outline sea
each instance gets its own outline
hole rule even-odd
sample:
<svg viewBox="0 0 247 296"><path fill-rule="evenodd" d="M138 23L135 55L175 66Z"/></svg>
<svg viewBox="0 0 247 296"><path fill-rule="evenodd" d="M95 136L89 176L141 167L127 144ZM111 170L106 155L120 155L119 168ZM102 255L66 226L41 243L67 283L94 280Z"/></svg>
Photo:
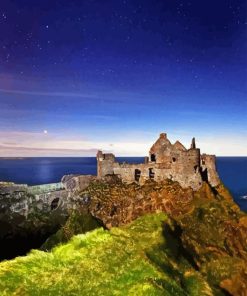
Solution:
<svg viewBox="0 0 247 296"><path fill-rule="evenodd" d="M37 157L33 158L29 158L0 158L0 181L6 181L24 184L33 185L61 182L60 181L63 175L70 174L91 174L96 175L97 168L96 157L67 157L69 158L61 157ZM247 211L247 157L217 157L216 160L217 168L220 178L232 194L236 202L240 207L243 210ZM139 163L144 161L144 157L118 157L117 161L122 162Z"/></svg>

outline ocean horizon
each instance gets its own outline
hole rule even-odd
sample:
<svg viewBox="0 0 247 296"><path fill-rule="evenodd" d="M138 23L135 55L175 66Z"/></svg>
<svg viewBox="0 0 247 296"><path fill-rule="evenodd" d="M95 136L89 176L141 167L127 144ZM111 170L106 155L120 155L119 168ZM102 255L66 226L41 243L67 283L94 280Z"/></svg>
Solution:
<svg viewBox="0 0 247 296"><path fill-rule="evenodd" d="M88 174L97 175L97 162L96 157L0 157L0 181L12 182L21 184L36 185L60 182L63 176L69 174ZM219 157L216 157L217 170L222 181L232 194L235 200L243 210L247 210L247 157L239 156L223 156ZM116 160L120 162L139 163L144 162L144 157L116 157Z"/></svg>

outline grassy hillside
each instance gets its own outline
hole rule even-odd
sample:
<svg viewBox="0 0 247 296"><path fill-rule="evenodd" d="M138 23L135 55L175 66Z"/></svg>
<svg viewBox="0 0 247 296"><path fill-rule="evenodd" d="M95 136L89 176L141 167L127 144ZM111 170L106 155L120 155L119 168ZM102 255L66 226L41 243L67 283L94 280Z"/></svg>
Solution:
<svg viewBox="0 0 247 296"><path fill-rule="evenodd" d="M164 241L162 224L166 217L163 213L143 216L127 226L112 229L108 231L101 228L85 234L74 236L68 243L57 246L49 253L33 250L29 255L0 263L0 290L2 296L13 295L23 296L28 295L91 295L149 295L201 295L212 295L212 291L200 274L193 269L184 258L178 256L178 246L172 240Z"/></svg>

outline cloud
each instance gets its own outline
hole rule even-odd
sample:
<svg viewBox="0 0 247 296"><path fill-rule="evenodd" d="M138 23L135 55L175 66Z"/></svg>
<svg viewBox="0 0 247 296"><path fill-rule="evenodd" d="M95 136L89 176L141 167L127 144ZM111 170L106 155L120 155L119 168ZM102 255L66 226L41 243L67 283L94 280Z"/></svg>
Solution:
<svg viewBox="0 0 247 296"><path fill-rule="evenodd" d="M67 149L59 148L61 149L53 148L34 148L18 146L14 147L12 146L8 146L0 145L0 156L3 157L38 157L47 156L51 157L51 156L55 157L60 156L89 156L96 155L98 149L93 148L91 149Z"/></svg>
<svg viewBox="0 0 247 296"><path fill-rule="evenodd" d="M213 154L220 156L247 156L247 139L246 135L242 135L238 134L240 135L232 135L210 136L202 136L198 142L199 149L200 147L202 152L202 153Z"/></svg>
<svg viewBox="0 0 247 296"><path fill-rule="evenodd" d="M3 142L2 145L5 146L17 146L18 144L19 143L9 142Z"/></svg>
<svg viewBox="0 0 247 296"><path fill-rule="evenodd" d="M98 150L102 150L106 152L112 152L120 156L145 155L152 142L146 142L142 140L130 141L121 141L111 142L106 139L106 140L101 141L85 139L80 140L74 136L71 138L64 135L49 133L44 135L43 131L39 132L28 132L15 131L11 132L0 132L0 157L21 156L73 156L95 156ZM15 146L11 144L9 146L8 143L15 143Z"/></svg>
<svg viewBox="0 0 247 296"><path fill-rule="evenodd" d="M0 88L0 94L9 94L23 96L32 96L57 97L72 98L76 98L93 99L103 103L116 104L123 103L125 102L124 98L121 99L117 96L113 96L109 93L105 91L96 91L94 90L86 92L83 90L81 90L77 92L55 91L38 91L36 90L32 91L17 89L10 89Z"/></svg>
<svg viewBox="0 0 247 296"><path fill-rule="evenodd" d="M95 156L98 150L102 150L105 152L111 152L118 156L143 156L147 155L150 148L159 135L152 135L144 132L142 137L134 136L134 134L127 135L117 138L112 135L110 140L108 135L102 140L92 139L80 139L73 135L72 137L65 135L51 133L45 134L42 132L13 132L0 132L0 157L25 157L29 156L33 157L38 156ZM247 156L247 138L245 134L233 135L227 134L225 135L199 136L196 139L196 143L199 149L200 148L202 153L215 154L219 156ZM178 138L188 149L191 141L191 135L181 132L180 136L175 133L172 137L168 134L169 139L174 143Z"/></svg>
<svg viewBox="0 0 247 296"><path fill-rule="evenodd" d="M36 91L32 91L18 90L4 89L0 88L0 92L3 93L13 94L22 95L40 96L44 96L63 97L69 97L88 98L97 98L99 97L93 94L88 94L69 92L50 92Z"/></svg>

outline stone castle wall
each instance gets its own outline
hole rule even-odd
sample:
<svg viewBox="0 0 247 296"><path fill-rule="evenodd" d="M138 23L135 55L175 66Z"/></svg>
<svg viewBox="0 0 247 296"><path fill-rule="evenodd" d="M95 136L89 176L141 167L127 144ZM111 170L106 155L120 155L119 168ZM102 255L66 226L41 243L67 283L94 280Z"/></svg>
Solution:
<svg viewBox="0 0 247 296"><path fill-rule="evenodd" d="M97 168L97 176L105 176L109 174L113 174L113 166L115 162L115 156L112 154L104 154L100 151L98 151L97 156L98 163Z"/></svg>
<svg viewBox="0 0 247 296"><path fill-rule="evenodd" d="M107 175L116 175L126 183L138 182L140 184L144 184L146 181L151 179L158 182L168 179L179 182L183 188L190 187L197 191L201 186L203 180L209 182L212 186L216 186L220 181L216 171L215 160L215 156L205 155L200 156L200 149L196 148L194 137L192 140L191 148L187 150L179 141L173 144L168 140L166 134L162 133L159 138L150 149L148 158L147 156L144 163L136 164L129 164L125 163L121 164L115 161L115 156L112 154L103 154L100 150L97 155L98 169L98 178L102 178Z"/></svg>
<svg viewBox="0 0 247 296"><path fill-rule="evenodd" d="M220 182L220 178L219 177L216 169L216 165L215 156L213 155L202 154L201 159L201 164L202 174L203 174L208 178L204 181L208 181L213 187L217 186Z"/></svg>
<svg viewBox="0 0 247 296"><path fill-rule="evenodd" d="M28 192L35 195L37 194L41 194L50 192L54 191L63 190L64 188L63 184L60 182L56 183L54 183L38 185L30 186L27 187Z"/></svg>

